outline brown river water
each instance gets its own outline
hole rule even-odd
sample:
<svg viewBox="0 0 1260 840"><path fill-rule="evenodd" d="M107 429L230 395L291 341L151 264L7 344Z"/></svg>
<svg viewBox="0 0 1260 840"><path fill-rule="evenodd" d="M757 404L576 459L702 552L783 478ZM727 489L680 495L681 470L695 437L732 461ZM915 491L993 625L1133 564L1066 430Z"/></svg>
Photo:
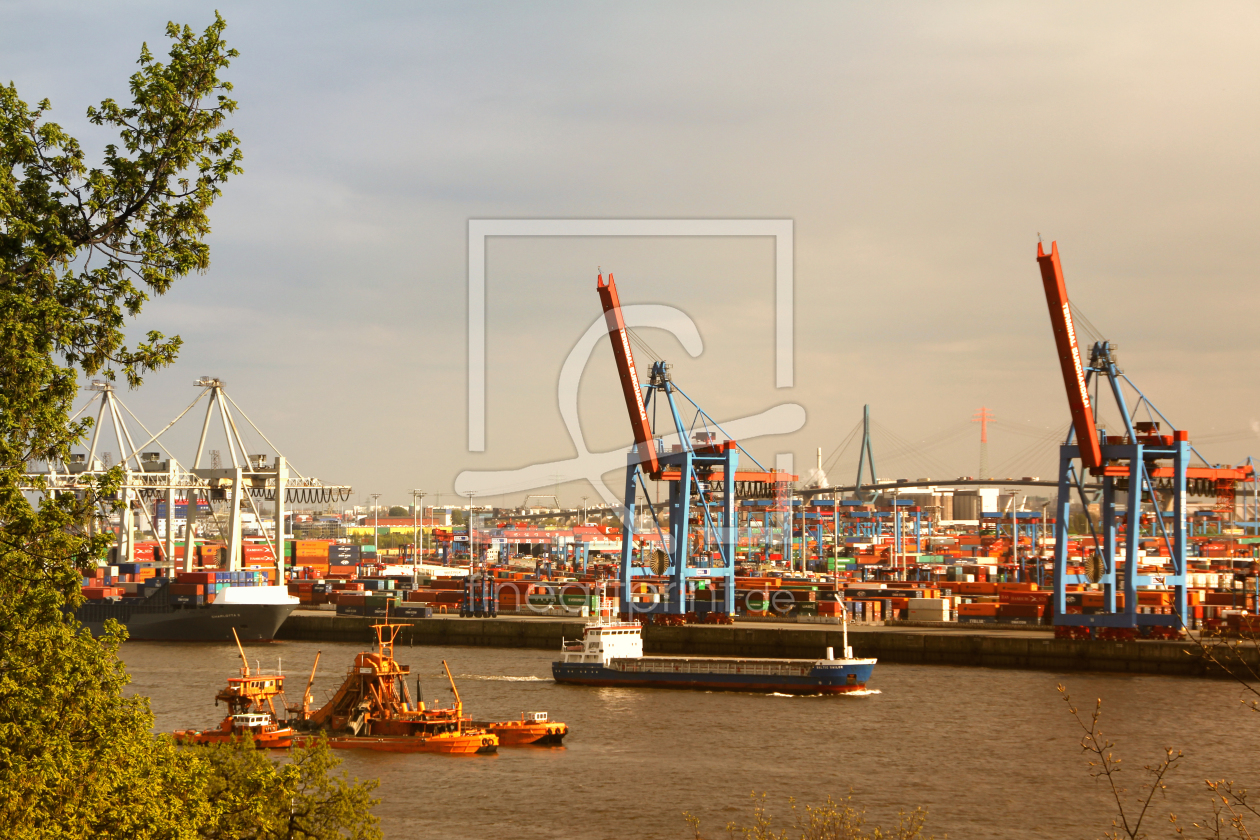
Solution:
<svg viewBox="0 0 1260 840"><path fill-rule="evenodd" d="M767 794L771 812L787 813L787 797L811 804L852 791L875 823L891 824L899 809L926 808L930 834L955 838L1096 838L1109 828L1114 808L1102 784L1091 779L1079 746L1080 732L1054 687L1061 681L1085 708L1103 698L1105 732L1118 743L1129 787L1140 787L1143 765L1158 761L1165 746L1183 750L1187 757L1169 780L1166 798L1157 801L1152 836L1169 836L1167 813L1198 820L1211 812L1202 780L1211 777L1260 784L1260 716L1242 706L1243 692L1237 684L1188 678L1083 674L878 664L866 696L800 697L646 689L605 689L556 686L550 679L551 652L460 647L398 647L395 657L420 675L426 699L451 700L440 665L447 659L469 713L478 718L506 718L539 709L571 727L564 748L503 748L494 756L393 755L342 750L342 768L355 777L380 779L378 811L386 838L690 838L683 811L702 818L705 837L719 837L729 821L749 821L749 793ZM225 711L214 706L213 695L240 665L234 645L130 642L122 650L136 692L149 695L159 731L216 725ZM287 642L246 647L250 660L272 669L281 657L292 699L299 698L318 649L322 651L312 702L321 704L363 646L344 643Z"/></svg>

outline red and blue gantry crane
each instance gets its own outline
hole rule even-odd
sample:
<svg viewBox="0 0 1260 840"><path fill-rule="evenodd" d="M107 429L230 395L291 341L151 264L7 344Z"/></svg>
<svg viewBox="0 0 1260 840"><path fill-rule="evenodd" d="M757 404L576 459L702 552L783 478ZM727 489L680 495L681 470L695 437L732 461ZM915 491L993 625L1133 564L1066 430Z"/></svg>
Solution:
<svg viewBox="0 0 1260 840"><path fill-rule="evenodd" d="M1252 466L1232 467L1209 464L1190 444L1188 431L1176 428L1118 366L1114 345L1105 339L1092 344L1087 363L1081 357L1056 242L1047 254L1039 242L1037 256L1072 419L1067 441L1061 446L1056 510L1053 609L1057 635L1131 639L1137 635L1174 636L1187 624L1187 495L1229 495L1231 504L1236 482L1253 480ZM1082 572L1069 566L1069 516L1074 492L1080 500L1090 537ZM1067 586L1087 583L1101 585L1104 607L1092 614L1068 613ZM1138 586L1171 590L1172 609L1143 611L1139 603ZM1108 430L1099 425L1098 400L1102 390L1112 396L1121 426ZM1143 536L1159 545L1145 575L1139 571L1139 545ZM1098 518L1091 514L1090 494L1098 495ZM1125 386L1136 398L1130 409Z"/></svg>
<svg viewBox="0 0 1260 840"><path fill-rule="evenodd" d="M625 615L655 616L664 621L727 620L734 615L736 551L739 533L736 506L737 487L754 492L797 478L781 471L764 469L672 380L669 363L653 362L647 384L640 382L613 275L605 285L601 272L597 285L635 442L627 460L620 574L620 611ZM634 578L662 574L666 578L656 601L635 600ZM668 500L662 511L653 501L647 485L649 479L668 483ZM669 436L658 435L654 416L663 409L674 429ZM645 512L650 520L650 532L637 536L635 524ZM758 467L754 470L739 469L741 453ZM683 421L683 401L695 411L691 423ZM645 546L635 564L635 543ZM654 542L662 547L649 551L646 546Z"/></svg>

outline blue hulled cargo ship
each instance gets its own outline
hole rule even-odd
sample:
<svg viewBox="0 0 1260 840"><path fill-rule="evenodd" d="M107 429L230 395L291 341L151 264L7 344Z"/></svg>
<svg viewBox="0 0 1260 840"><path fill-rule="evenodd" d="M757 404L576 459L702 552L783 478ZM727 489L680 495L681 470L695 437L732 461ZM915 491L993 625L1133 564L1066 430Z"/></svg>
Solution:
<svg viewBox="0 0 1260 840"><path fill-rule="evenodd" d="M557 683L596 686L647 687L796 694L834 694L864 691L877 659L854 659L846 643L843 659L834 658L829 647L826 659L802 659L644 656L640 623L619 621L597 607L596 617L586 623L582 640L563 642L562 660L552 663L553 678Z"/></svg>

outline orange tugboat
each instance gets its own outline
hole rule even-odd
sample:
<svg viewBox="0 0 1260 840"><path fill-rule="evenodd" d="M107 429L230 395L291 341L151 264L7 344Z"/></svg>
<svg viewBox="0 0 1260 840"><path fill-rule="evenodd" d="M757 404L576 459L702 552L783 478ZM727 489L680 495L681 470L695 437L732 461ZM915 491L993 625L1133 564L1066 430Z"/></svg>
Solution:
<svg viewBox="0 0 1260 840"><path fill-rule="evenodd" d="M295 730L276 722L274 698L280 697L283 705L283 675L277 672L267 673L258 668L252 671L240 645L239 637L235 637L243 664L240 677L229 678L227 687L219 691L215 698L216 706L222 701L228 705L229 713L215 730L180 730L173 733L177 742L187 744L222 743L251 736L256 747L263 749L281 749L291 747Z"/></svg>
<svg viewBox="0 0 1260 840"><path fill-rule="evenodd" d="M548 721L548 712L523 712L520 720L514 720L495 722L478 722L473 725L484 728L497 735L502 746L560 746L568 731L565 723Z"/></svg>
<svg viewBox="0 0 1260 840"><path fill-rule="evenodd" d="M367 749L392 752L428 752L450 754L487 754L496 752L500 740L494 733L473 723L463 715L463 706L449 669L442 661L454 695L454 706L446 708L429 707L421 700L417 681L417 698L412 701L407 684L410 667L398 664L393 657L394 640L403 625L373 624L377 637L377 651L359 653L339 689L323 707L313 712L309 711L309 687L301 705L290 710L301 715L296 725L305 730L323 730L327 732L329 746L340 749Z"/></svg>

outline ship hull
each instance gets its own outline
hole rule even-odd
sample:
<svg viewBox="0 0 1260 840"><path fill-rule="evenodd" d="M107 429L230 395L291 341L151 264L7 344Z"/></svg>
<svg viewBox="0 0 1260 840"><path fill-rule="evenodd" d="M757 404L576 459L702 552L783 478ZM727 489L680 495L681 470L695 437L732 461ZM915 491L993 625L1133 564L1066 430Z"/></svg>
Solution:
<svg viewBox="0 0 1260 840"><path fill-rule="evenodd" d="M553 722L546 723L524 724L518 721L476 723L475 725L486 729L497 736L501 746L560 746L568 732L567 725Z"/></svg>
<svg viewBox="0 0 1260 840"><path fill-rule="evenodd" d="M811 695L822 694L843 694L865 690L876 660L826 660L825 664L788 660L733 661L718 659L672 659L645 657L638 660L615 660L607 666L597 663L553 663L553 677L557 683L605 687L639 687Z"/></svg>
<svg viewBox="0 0 1260 840"><path fill-rule="evenodd" d="M497 750L498 739L488 735L463 735L449 736L439 735L434 737L412 736L334 736L327 738L328 746L334 749L349 749L404 753L432 753L454 755L494 754ZM306 746L315 741L310 738L298 739L298 746Z"/></svg>
<svg viewBox="0 0 1260 840"><path fill-rule="evenodd" d="M182 744L191 745L224 744L243 740L245 736L237 732L182 730L173 733L175 741ZM253 745L258 749L287 749L292 746L294 738L294 730L285 728L273 732L252 736Z"/></svg>
<svg viewBox="0 0 1260 840"><path fill-rule="evenodd" d="M95 637L103 634L105 621L111 617L125 626L131 640L174 641L232 641L234 628L241 641L268 641L274 639L279 628L297 606L289 604L213 604L191 607L170 607L162 611L143 611L125 606L91 604L76 611L80 621Z"/></svg>

